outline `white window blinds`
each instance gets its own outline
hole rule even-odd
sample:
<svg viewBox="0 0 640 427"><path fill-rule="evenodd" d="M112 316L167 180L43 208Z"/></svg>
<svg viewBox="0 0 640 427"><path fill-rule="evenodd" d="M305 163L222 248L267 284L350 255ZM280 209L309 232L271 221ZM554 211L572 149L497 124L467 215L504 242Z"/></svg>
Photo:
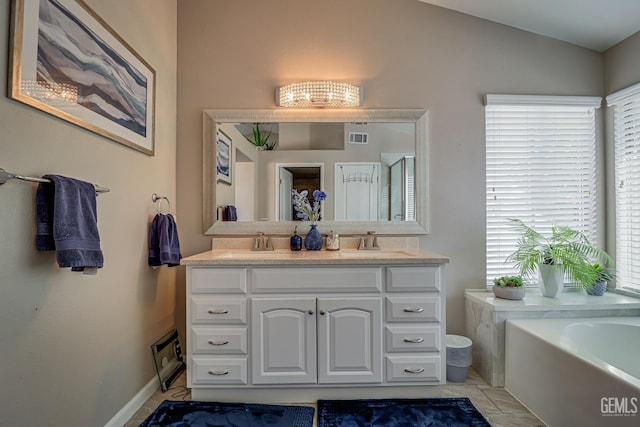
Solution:
<svg viewBox="0 0 640 427"><path fill-rule="evenodd" d="M596 133L595 110L600 104L601 97L563 97L486 95L486 272L488 285L495 277L518 274L512 265L505 263L506 257L515 250L518 235L512 228L509 218L520 219L544 234L549 232L551 225L569 226L586 234L591 240L595 241L597 229L596 214Z"/></svg>
<svg viewBox="0 0 640 427"><path fill-rule="evenodd" d="M636 85L611 95L607 99L608 105L614 108L615 183L616 237L616 283L618 287L626 287L640 289L640 85Z"/></svg>

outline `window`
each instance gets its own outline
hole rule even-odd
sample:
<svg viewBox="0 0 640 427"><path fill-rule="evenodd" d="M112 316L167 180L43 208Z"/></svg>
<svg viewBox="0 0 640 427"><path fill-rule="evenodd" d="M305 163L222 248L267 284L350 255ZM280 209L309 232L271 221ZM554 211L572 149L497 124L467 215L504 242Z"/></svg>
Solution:
<svg viewBox="0 0 640 427"><path fill-rule="evenodd" d="M640 84L615 93L607 97L608 106L613 106L614 114L615 185L616 246L616 283L618 287L640 290Z"/></svg>
<svg viewBox="0 0 640 427"><path fill-rule="evenodd" d="M508 95L486 95L486 272L488 285L495 277L518 274L512 265L505 263L506 258L515 250L518 236L510 224L509 218L520 219L544 234L550 231L552 225L569 226L584 233L590 240L597 241L596 201L596 127L595 110L601 104L601 97L516 96Z"/></svg>

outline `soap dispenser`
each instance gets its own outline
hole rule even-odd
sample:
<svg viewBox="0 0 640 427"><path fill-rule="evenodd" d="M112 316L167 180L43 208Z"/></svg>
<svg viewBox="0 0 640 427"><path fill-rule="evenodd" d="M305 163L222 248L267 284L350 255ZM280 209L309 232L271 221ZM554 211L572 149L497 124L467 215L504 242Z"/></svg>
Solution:
<svg viewBox="0 0 640 427"><path fill-rule="evenodd" d="M297 226L296 225L294 229L294 234L290 239L290 247L291 251L301 251L302 247L302 239L300 235L299 236L297 230Z"/></svg>

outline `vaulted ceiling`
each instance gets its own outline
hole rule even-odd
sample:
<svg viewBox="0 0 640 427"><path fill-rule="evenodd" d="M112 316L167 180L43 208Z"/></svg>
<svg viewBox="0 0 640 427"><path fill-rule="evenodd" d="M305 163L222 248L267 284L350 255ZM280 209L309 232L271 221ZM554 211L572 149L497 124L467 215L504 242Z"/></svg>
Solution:
<svg viewBox="0 0 640 427"><path fill-rule="evenodd" d="M531 32L561 40L597 51L602 52L630 36L640 31L640 0L418 0L423 2L450 9Z"/></svg>

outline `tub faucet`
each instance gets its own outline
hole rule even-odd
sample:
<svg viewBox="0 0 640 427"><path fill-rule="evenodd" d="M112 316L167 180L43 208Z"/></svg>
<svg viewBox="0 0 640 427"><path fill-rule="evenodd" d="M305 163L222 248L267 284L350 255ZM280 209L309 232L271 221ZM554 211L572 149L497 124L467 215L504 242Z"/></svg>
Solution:
<svg viewBox="0 0 640 427"><path fill-rule="evenodd" d="M263 232L258 232L258 236L254 239L254 246L252 247L252 251L273 251L274 249L272 245L271 239L267 236L265 236Z"/></svg>
<svg viewBox="0 0 640 427"><path fill-rule="evenodd" d="M366 236L361 236L359 245L358 250L379 250L380 248L377 242L377 238L374 231L368 231Z"/></svg>

